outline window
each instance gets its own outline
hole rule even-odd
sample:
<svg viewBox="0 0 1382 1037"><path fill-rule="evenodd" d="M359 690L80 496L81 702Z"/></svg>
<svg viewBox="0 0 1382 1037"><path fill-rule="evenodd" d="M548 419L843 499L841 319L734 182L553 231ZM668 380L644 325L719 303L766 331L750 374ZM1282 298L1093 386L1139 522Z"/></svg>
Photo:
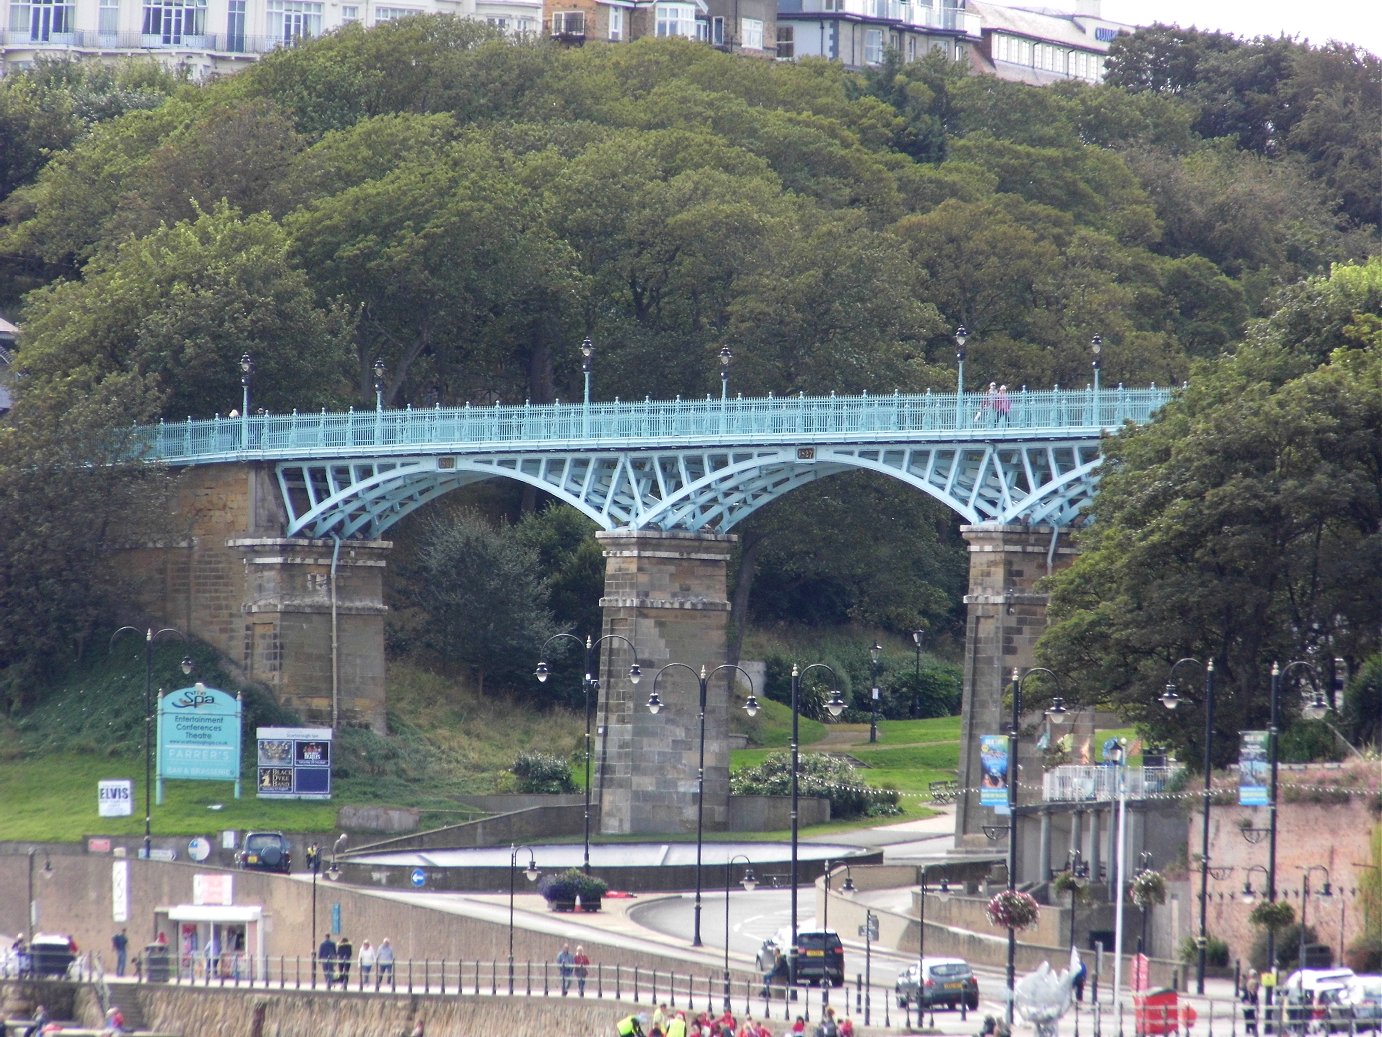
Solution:
<svg viewBox="0 0 1382 1037"><path fill-rule="evenodd" d="M146 44L163 45L180 45L187 42L186 37L203 35L205 31L206 0L144 0L142 31Z"/></svg>
<svg viewBox="0 0 1382 1037"><path fill-rule="evenodd" d="M621 41L624 37L624 9L617 7L610 7L608 15L608 40L613 41Z"/></svg>
<svg viewBox="0 0 1382 1037"><path fill-rule="evenodd" d="M243 52L246 47L246 0L229 0L227 20L227 50L234 52Z"/></svg>
<svg viewBox="0 0 1382 1037"><path fill-rule="evenodd" d="M341 20L342 24L348 24L360 21L360 10L359 6L353 5L346 5L341 7Z"/></svg>
<svg viewBox="0 0 1382 1037"><path fill-rule="evenodd" d="M119 25L119 5L118 0L100 0L98 16L98 31L101 36L113 37L118 33Z"/></svg>
<svg viewBox="0 0 1382 1037"><path fill-rule="evenodd" d="M270 37L289 45L303 38L313 38L321 35L322 17L322 4L316 0L269 0L268 11L268 27Z"/></svg>
<svg viewBox="0 0 1382 1037"><path fill-rule="evenodd" d="M727 42L725 30L725 18L716 16L712 18L710 24L710 33L709 42L713 45L722 46Z"/></svg>
<svg viewBox="0 0 1382 1037"><path fill-rule="evenodd" d="M866 29L864 35L864 60L867 65L877 65L882 63L883 57L883 33L881 29Z"/></svg>
<svg viewBox="0 0 1382 1037"><path fill-rule="evenodd" d="M584 36L585 30L585 13L581 11L566 11L564 12L555 12L552 17L552 34L558 36Z"/></svg>
<svg viewBox="0 0 1382 1037"><path fill-rule="evenodd" d="M680 3L659 3L656 7L656 22L655 35L659 37L670 37L677 36L692 39L696 38L695 9L694 4Z"/></svg>
<svg viewBox="0 0 1382 1037"><path fill-rule="evenodd" d="M72 32L74 13L71 5L51 0L30 0L30 2L16 2L11 5L11 16L10 29L33 42L51 42L54 36Z"/></svg>
<svg viewBox="0 0 1382 1037"><path fill-rule="evenodd" d="M740 23L741 41L741 46L746 49L763 50L763 23L762 19L742 18Z"/></svg>
<svg viewBox="0 0 1382 1037"><path fill-rule="evenodd" d="M777 30L777 46L776 51L777 57L784 59L794 59L795 55L794 44L794 26L790 25L779 24Z"/></svg>
<svg viewBox="0 0 1382 1037"><path fill-rule="evenodd" d="M423 13L417 9L386 7L375 8L375 24L380 24Z"/></svg>

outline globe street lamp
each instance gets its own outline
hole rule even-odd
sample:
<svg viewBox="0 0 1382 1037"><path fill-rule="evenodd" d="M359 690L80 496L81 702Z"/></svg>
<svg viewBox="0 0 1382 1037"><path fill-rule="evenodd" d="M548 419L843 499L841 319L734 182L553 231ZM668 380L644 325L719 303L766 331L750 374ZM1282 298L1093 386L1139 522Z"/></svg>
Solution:
<svg viewBox="0 0 1382 1037"><path fill-rule="evenodd" d="M920 664L925 632L922 628L912 630L911 634L915 649L914 683L911 708L911 717L916 718L919 712L920 686Z"/></svg>
<svg viewBox="0 0 1382 1037"><path fill-rule="evenodd" d="M384 362L381 358L377 358L373 365L373 385L376 398L376 411L382 410L382 397L384 389L384 381L386 370Z"/></svg>
<svg viewBox="0 0 1382 1037"><path fill-rule="evenodd" d="M1174 678L1176 669L1187 663L1203 667L1205 672L1205 721L1203 763L1202 823L1201 884L1200 890L1197 972L1196 980L1197 994L1204 995L1207 945L1207 921L1210 821L1213 764L1212 749L1215 702L1214 693L1214 661L1212 657L1202 664L1198 659L1186 657L1177 661L1170 669L1165 690L1160 700L1168 710L1176 710L1181 700Z"/></svg>
<svg viewBox="0 0 1382 1037"><path fill-rule="evenodd" d="M154 643L167 634L186 642L186 637L178 630L170 627L157 630L146 628L145 636L144 744L145 765L145 816L143 847L141 857L149 860L151 853L152 779L152 725L153 721L152 688L152 668ZM111 635L110 646L113 650L114 641L122 634L128 632L139 634L140 630L131 626L122 626ZM184 675L191 674L193 663L190 657L185 656L179 665ZM157 932L155 921L155 937Z"/></svg>
<svg viewBox="0 0 1382 1037"><path fill-rule="evenodd" d="M1096 333L1092 338L1090 343L1091 355L1091 363L1093 375L1093 381L1095 416L1096 423L1098 423L1099 392L1100 382L1102 339L1101 335Z"/></svg>
<svg viewBox="0 0 1382 1037"><path fill-rule="evenodd" d="M749 682L750 694L743 708L752 717L758 712L758 703L752 692L752 677L736 664L723 663L708 671L703 664L698 672L687 664L674 662L662 666L654 676L651 692L646 706L654 716L661 711L663 705L657 693L657 681L670 669L685 669L698 680L699 698L699 758L697 784L696 885L694 907L693 946L702 946L701 931L702 891L703 812L705 769L705 751L707 688L710 677L722 670L737 670Z"/></svg>
<svg viewBox="0 0 1382 1037"><path fill-rule="evenodd" d="M1017 793L1018 748L1022 693L1023 686L1029 678L1038 673L1048 676L1059 688L1059 680L1054 672L1044 667L1034 667L1021 674L1017 668L1012 669L1010 689L1012 701L1011 721L1008 738L1007 802L1010 824L1008 832L1007 867L1007 888L1011 893L1016 890L1019 839ZM1015 978L1016 928L1009 926L1006 965L1006 986L1007 992L1006 1021L1010 1029L1013 1023Z"/></svg>
<svg viewBox="0 0 1382 1037"><path fill-rule="evenodd" d="M718 357L720 367L719 372L722 388L722 405L726 400L730 366L733 356L729 346L725 345L719 350Z"/></svg>
<svg viewBox="0 0 1382 1037"><path fill-rule="evenodd" d="M509 876L508 921L508 950L507 954L508 974L508 991L511 996L514 991L514 952L513 948L514 926L515 875L517 868L518 855L521 850L527 850L529 854L529 862L524 871L525 878L531 883L536 881L540 874L532 848L525 845L512 845Z"/></svg>
<svg viewBox="0 0 1382 1037"><path fill-rule="evenodd" d="M800 687L802 676L813 669L822 669L838 682L838 678L832 668L823 663L814 663L800 669L794 662L791 674L791 694L790 703L792 715L791 744L791 775L790 779L791 799L790 821L791 831L790 841L791 851L789 884L790 888L790 921L792 937L791 950L792 956L796 954L798 928L798 881L799 811L799 743ZM838 688L831 691L826 707L831 716L838 717L846 707ZM795 960L788 963L795 970Z"/></svg>
<svg viewBox="0 0 1382 1037"><path fill-rule="evenodd" d="M881 654L884 649L876 640L870 649L871 671L871 715L869 737L869 743L877 743L877 714L880 696L879 679L881 671Z"/></svg>
<svg viewBox="0 0 1382 1037"><path fill-rule="evenodd" d="M1333 896L1329 875L1329 869L1323 865L1301 866L1302 873L1301 900L1301 916L1300 920L1297 965L1297 969L1305 969L1307 965L1305 958L1305 939L1308 903L1311 894L1310 877L1312 872L1319 871L1324 873L1325 881L1316 895L1319 899L1329 899Z"/></svg>
<svg viewBox="0 0 1382 1037"><path fill-rule="evenodd" d="M758 885L753 870L751 861L746 855L738 854L727 860L725 867L725 925L724 938L723 1009L729 1012L731 1005L731 984L729 964L729 944L730 932L729 923L730 883L732 865L739 861L744 861L745 867L740 883L746 892L753 892Z"/></svg>
<svg viewBox="0 0 1382 1037"><path fill-rule="evenodd" d="M968 334L966 327L962 324L957 327L955 332L957 371L956 428L960 428L963 423L964 405L963 401L964 381L964 365L966 358L966 345Z"/></svg>
<svg viewBox="0 0 1382 1037"><path fill-rule="evenodd" d="M584 737L585 792L584 799L584 845L583 872L588 875L590 871L591 773L591 715L592 693L598 691L599 681L593 665L594 651L604 640L616 640L624 642L635 657L628 673L630 683L636 686L641 678L641 669L637 661L637 651L633 643L620 634L607 634L593 640L589 635L583 641L573 634L560 633L546 640L541 650L542 658L536 668L535 675L540 683L545 683L551 672L546 660L547 649L553 642L565 639L584 645L585 653L584 678L582 684L584 703L585 730Z"/></svg>
<svg viewBox="0 0 1382 1037"><path fill-rule="evenodd" d="M241 445L243 449L248 446L248 426L250 399L250 388L254 370L254 364L251 354L245 352L240 359L239 364L241 375L240 380L242 388L241 433Z"/></svg>
<svg viewBox="0 0 1382 1037"><path fill-rule="evenodd" d="M592 339L586 335L581 345L580 350L582 357L582 367L584 387L583 392L583 405L588 408L590 401L590 389L594 349Z"/></svg>

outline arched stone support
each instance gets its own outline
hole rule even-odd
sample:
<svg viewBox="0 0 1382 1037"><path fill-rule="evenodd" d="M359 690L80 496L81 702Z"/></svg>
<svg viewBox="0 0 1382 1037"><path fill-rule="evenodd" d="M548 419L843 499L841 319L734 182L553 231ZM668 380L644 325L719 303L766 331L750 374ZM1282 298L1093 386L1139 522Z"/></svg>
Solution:
<svg viewBox="0 0 1382 1037"><path fill-rule="evenodd" d="M700 738L697 680L685 668L671 667L656 683L664 708L655 716L645 706L658 670L672 662L710 671L725 660L728 615L727 562L736 537L718 534L618 530L596 534L606 556L603 632L621 634L636 645L644 679L635 688L627 678L629 658L622 650L602 652L597 759L600 830L607 833L695 832ZM722 673L709 683L706 711L704 829L711 831L724 829L728 810L728 713L740 697Z"/></svg>

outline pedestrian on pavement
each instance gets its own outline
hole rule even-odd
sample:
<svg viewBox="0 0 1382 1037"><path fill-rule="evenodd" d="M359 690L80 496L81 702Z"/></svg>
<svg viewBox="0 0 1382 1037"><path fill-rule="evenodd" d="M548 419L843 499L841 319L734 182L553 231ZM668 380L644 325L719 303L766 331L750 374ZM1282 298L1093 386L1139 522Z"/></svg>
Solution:
<svg viewBox="0 0 1382 1037"><path fill-rule="evenodd" d="M126 968L127 960L128 938L126 929L122 929L112 936L112 946L116 955L116 973L117 977L123 977Z"/></svg>
<svg viewBox="0 0 1382 1037"><path fill-rule="evenodd" d="M643 1025L648 1019L647 1015L632 1014L620 1020L616 1025L616 1031L619 1037L646 1037Z"/></svg>
<svg viewBox="0 0 1382 1037"><path fill-rule="evenodd" d="M342 935L336 949L337 977L343 989L349 989L349 978L354 952L353 944L347 935Z"/></svg>
<svg viewBox="0 0 1382 1037"><path fill-rule="evenodd" d="M337 947L329 932L327 933L318 948L317 955L325 982L328 989L333 986L335 978L335 963Z"/></svg>
<svg viewBox="0 0 1382 1037"><path fill-rule="evenodd" d="M573 960L574 970L577 983L579 996L584 997L588 971L591 961L585 952L583 946L578 945Z"/></svg>
<svg viewBox="0 0 1382 1037"><path fill-rule="evenodd" d="M572 979L574 964L574 958L570 950L569 944L564 943L556 958L556 962L559 968L562 996L567 996Z"/></svg>
<svg viewBox="0 0 1382 1037"><path fill-rule="evenodd" d="M395 961L395 954L389 938L385 937L381 942L376 957L377 972L376 989L387 979L391 987L393 982Z"/></svg>
<svg viewBox="0 0 1382 1037"><path fill-rule="evenodd" d="M358 957L360 969L362 990L369 983L376 958L376 951L369 940L363 940Z"/></svg>

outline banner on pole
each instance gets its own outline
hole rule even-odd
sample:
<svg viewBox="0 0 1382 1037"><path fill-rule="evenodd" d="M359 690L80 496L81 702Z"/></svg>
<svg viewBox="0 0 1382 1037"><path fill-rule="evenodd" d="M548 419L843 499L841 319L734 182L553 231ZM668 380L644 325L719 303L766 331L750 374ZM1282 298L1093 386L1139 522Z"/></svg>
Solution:
<svg viewBox="0 0 1382 1037"><path fill-rule="evenodd" d="M1240 733L1239 804L1243 806L1266 806L1270 803L1268 783L1270 770L1268 755L1268 731L1245 731Z"/></svg>
<svg viewBox="0 0 1382 1037"><path fill-rule="evenodd" d="M1009 763L1008 754L1008 737L1004 735L981 735L980 759L982 774L980 792L980 803L984 806L1007 809L1008 804L1007 780Z"/></svg>

